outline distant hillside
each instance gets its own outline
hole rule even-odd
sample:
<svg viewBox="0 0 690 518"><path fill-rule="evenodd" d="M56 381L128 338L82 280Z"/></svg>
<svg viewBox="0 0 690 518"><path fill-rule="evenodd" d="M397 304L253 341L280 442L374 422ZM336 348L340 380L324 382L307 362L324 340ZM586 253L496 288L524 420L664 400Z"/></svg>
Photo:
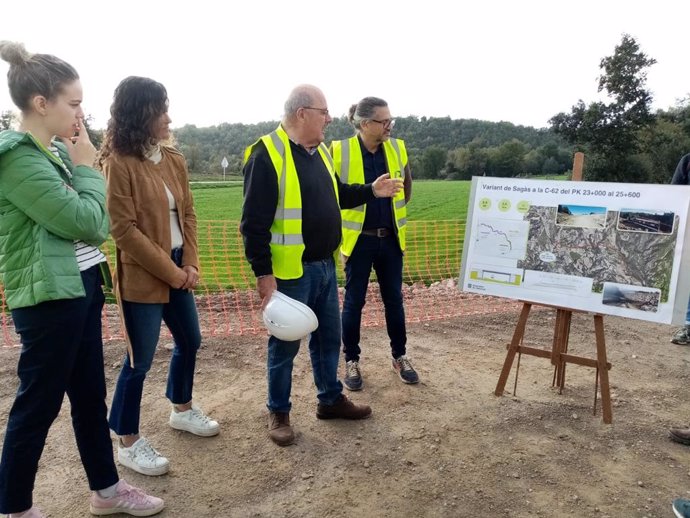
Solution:
<svg viewBox="0 0 690 518"><path fill-rule="evenodd" d="M421 117L408 116L397 119L393 135L404 140L413 160L420 160L429 148L443 155L441 166L445 165L445 157L447 152L473 144L482 148L498 147L512 141L519 141L526 151L547 147L563 149L564 143L549 130L515 125L508 122L492 122L469 119L454 120L449 118ZM255 124L227 123L216 126L199 128L191 124L174 130L177 145L187 158L190 170L194 174L217 174L221 171L220 164L223 157L227 157L229 164L227 174L238 174L241 167L241 157L245 148L261 136L275 129L279 121L269 121ZM327 129L326 142L346 138L354 134L354 130L344 117L334 119ZM421 163L415 164L417 172L423 167ZM562 173L567 167L560 167L555 172ZM564 155L570 161L570 153L565 151ZM430 174L424 176L434 177L438 175Z"/></svg>

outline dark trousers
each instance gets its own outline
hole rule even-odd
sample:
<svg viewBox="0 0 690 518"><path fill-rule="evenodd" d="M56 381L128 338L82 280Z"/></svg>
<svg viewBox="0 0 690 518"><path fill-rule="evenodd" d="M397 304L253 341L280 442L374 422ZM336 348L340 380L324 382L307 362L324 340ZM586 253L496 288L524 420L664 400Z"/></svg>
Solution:
<svg viewBox="0 0 690 518"><path fill-rule="evenodd" d="M140 410L144 381L152 364L159 339L161 323L165 322L173 337L175 345L170 362L166 394L167 398L174 404L185 404L192 401L196 356L201 343L200 326L193 292L170 288L169 303L142 303L123 301L123 314L134 357L134 366L131 365L129 355L125 355L112 402L109 423L113 431L119 435L139 434ZM179 267L181 265L182 249L175 249L172 253L172 258Z"/></svg>
<svg viewBox="0 0 690 518"><path fill-rule="evenodd" d="M402 280L403 256L396 238L392 236L382 238L361 234L351 255L345 265L346 281L342 317L342 326L343 350L346 361L359 361L361 350L359 345L362 310L366 302L366 296L372 266L376 273L385 310L386 325L390 343L392 356L396 358L406 353L406 329L402 293Z"/></svg>
<svg viewBox="0 0 690 518"><path fill-rule="evenodd" d="M338 301L338 291L334 260L330 258L326 260L302 263L303 275L299 279L287 280L277 279L277 287L280 292L305 304L313 310L318 320L318 328L307 338L314 382L317 389L317 397L319 402L325 405L332 405L340 399L342 392L342 385L337 376L341 338L340 333L341 328ZM293 363L300 346L300 340L288 342L270 336L268 343L267 365L268 379L268 398L267 407L272 412L291 412L291 386Z"/></svg>
<svg viewBox="0 0 690 518"><path fill-rule="evenodd" d="M112 445L108 428L101 328L101 313L104 302L99 266L95 266L81 273L86 295L82 298L51 301L11 311L15 328L20 337L22 346L17 369L20 384L9 415L0 464L0 514L25 511L32 506L32 493L39 462L50 427L60 411L65 393L70 398L72 423L79 452L91 490L103 489L116 484L119 478L113 459Z"/></svg>

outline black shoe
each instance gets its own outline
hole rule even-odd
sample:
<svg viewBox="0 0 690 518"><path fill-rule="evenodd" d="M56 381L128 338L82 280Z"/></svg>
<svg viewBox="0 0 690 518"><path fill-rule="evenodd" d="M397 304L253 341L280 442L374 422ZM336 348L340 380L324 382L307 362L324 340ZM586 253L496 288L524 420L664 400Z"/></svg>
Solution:
<svg viewBox="0 0 690 518"><path fill-rule="evenodd" d="M363 382L359 365L359 361L346 361L346 373L343 382L346 388L351 391L357 391L361 390L363 386Z"/></svg>
<svg viewBox="0 0 690 518"><path fill-rule="evenodd" d="M324 405L320 402L317 406L317 410L316 414L318 419L341 419L356 420L365 419L371 416L371 408L367 405L357 405L351 401L343 394L335 404L331 405Z"/></svg>
<svg viewBox="0 0 690 518"><path fill-rule="evenodd" d="M690 445L690 428L670 428L668 432L669 434L669 438L675 442L680 443L686 445Z"/></svg>
<svg viewBox="0 0 690 518"><path fill-rule="evenodd" d="M410 360L404 355L399 357L392 360L392 364L393 370L397 372L404 383L409 384L415 384L419 382L419 378L418 375L412 366Z"/></svg>

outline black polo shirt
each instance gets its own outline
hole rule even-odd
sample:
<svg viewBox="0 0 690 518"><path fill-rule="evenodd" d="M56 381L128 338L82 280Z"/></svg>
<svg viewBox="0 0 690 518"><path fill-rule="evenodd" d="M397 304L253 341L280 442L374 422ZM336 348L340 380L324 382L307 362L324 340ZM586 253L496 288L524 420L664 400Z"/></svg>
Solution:
<svg viewBox="0 0 690 518"><path fill-rule="evenodd" d="M345 185L337 178L340 207L337 201L331 177L318 152L310 153L303 147L290 141L290 147L298 177L302 202L302 232L305 248L302 258L303 262L322 260L331 257L340 244L342 234L340 208L352 208L363 204L374 198L371 185ZM243 170L244 178L244 201L240 229L243 236L246 255L256 276L272 274L272 264L270 248L271 234L270 229L275 216L279 192L276 172L265 145L260 141L255 147Z"/></svg>
<svg viewBox="0 0 690 518"><path fill-rule="evenodd" d="M367 229L386 228L392 231L395 227L394 225L391 198L375 198L367 203L365 218L363 225L363 229ZM377 150L373 153L366 148L359 134L358 138L362 153L364 176L365 183L372 183L380 176L385 173L389 172L386 163L383 145L379 145Z"/></svg>

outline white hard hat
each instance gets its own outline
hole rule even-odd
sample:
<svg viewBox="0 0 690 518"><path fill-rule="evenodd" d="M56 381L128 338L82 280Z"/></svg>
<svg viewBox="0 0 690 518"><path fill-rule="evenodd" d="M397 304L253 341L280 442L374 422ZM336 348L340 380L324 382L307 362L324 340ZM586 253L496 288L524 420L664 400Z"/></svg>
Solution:
<svg viewBox="0 0 690 518"><path fill-rule="evenodd" d="M294 341L303 338L318 328L318 319L312 310L306 305L276 290L273 293L263 312L263 321L270 334L284 341Z"/></svg>

